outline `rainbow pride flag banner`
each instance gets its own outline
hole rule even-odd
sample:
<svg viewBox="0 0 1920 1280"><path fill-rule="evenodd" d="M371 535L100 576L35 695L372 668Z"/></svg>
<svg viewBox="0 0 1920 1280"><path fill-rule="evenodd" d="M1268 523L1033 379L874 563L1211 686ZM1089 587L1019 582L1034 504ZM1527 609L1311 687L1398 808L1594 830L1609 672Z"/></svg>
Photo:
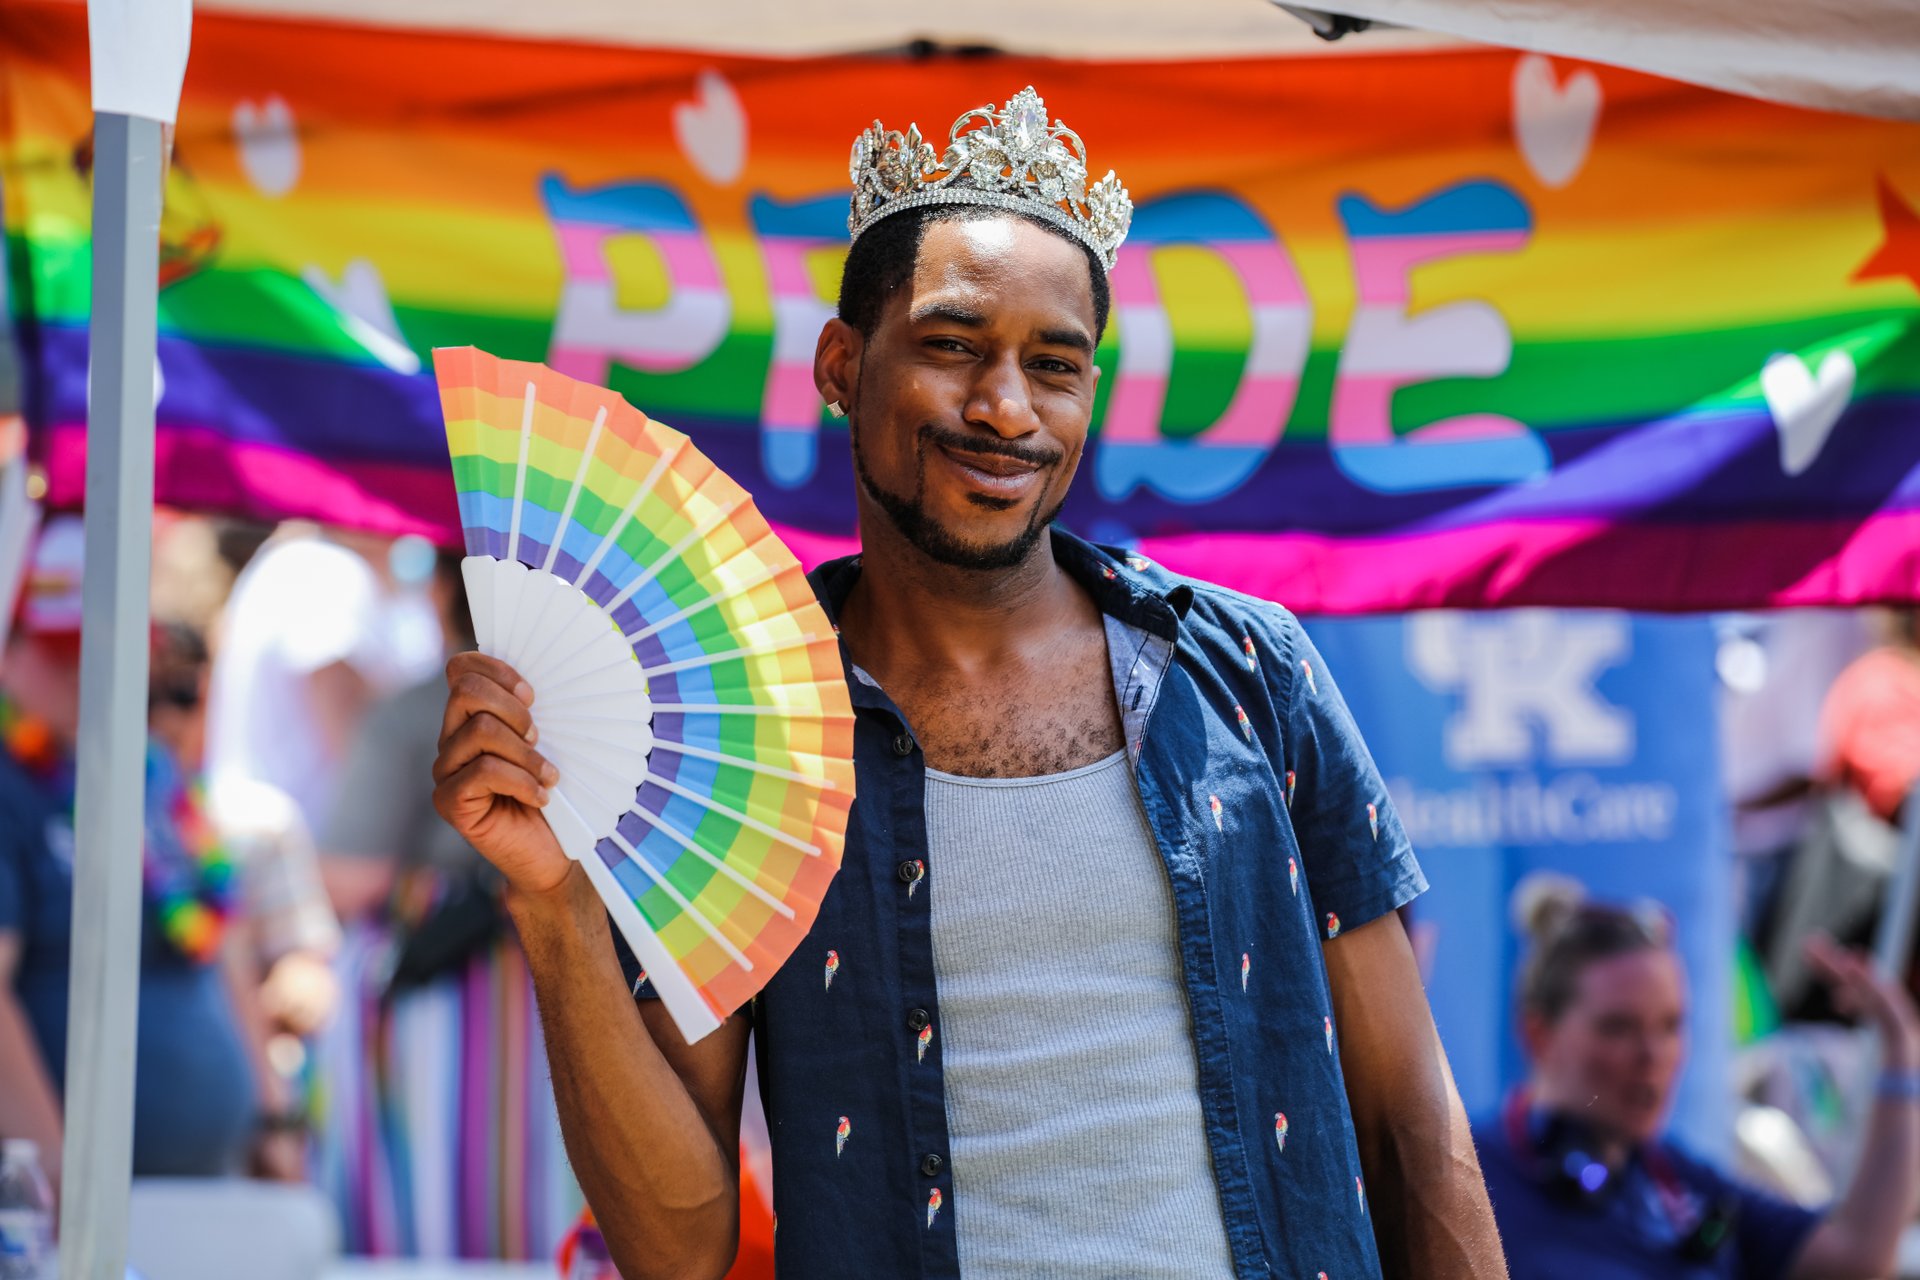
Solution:
<svg viewBox="0 0 1920 1280"><path fill-rule="evenodd" d="M1920 127L1765 105L1632 73L1492 49L1206 63L1083 64L1011 58L757 60L209 16L197 22L163 230L158 477L162 501L267 516L299 515L458 542L458 519L427 353L468 343L607 386L682 431L741 484L805 559L853 546L849 440L814 394L809 361L845 248L847 145L874 118L941 138L958 113L1031 84L1129 186L1139 211L1118 265L1093 440L1064 519L1080 532L1312 613L1537 603L1688 609L1920 599ZM89 176L85 9L70 3L18 0L0 9L0 174L28 417L56 504L79 501L84 459Z"/></svg>

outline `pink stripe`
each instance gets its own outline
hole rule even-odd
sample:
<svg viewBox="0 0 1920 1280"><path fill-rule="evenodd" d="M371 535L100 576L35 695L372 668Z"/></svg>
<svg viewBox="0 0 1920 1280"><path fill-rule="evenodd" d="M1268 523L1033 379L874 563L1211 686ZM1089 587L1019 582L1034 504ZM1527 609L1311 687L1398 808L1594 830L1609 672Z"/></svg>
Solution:
<svg viewBox="0 0 1920 1280"><path fill-rule="evenodd" d="M1409 297L1408 275L1412 267L1430 259L1514 250L1526 244L1527 232L1502 230L1464 233L1353 238L1350 249L1360 299L1365 303L1406 302Z"/></svg>
<svg viewBox="0 0 1920 1280"><path fill-rule="evenodd" d="M1160 304L1159 291L1152 272L1149 257L1150 245L1143 244L1121 248L1114 269L1110 274L1109 283L1113 307L1135 306L1157 308Z"/></svg>
<svg viewBox="0 0 1920 1280"><path fill-rule="evenodd" d="M651 240L661 255L677 288L694 288L721 291L723 286L713 254L705 236L697 232L659 230L641 232L591 223L561 223L556 225L556 233L568 277L577 281L605 282L610 278L603 247L606 240L612 237L630 234L643 236Z"/></svg>
<svg viewBox="0 0 1920 1280"><path fill-rule="evenodd" d="M809 250L831 243L824 240L793 240L782 238L764 237L759 241L768 276L771 295L776 298L793 298L816 299L817 292L806 269Z"/></svg>
<svg viewBox="0 0 1920 1280"><path fill-rule="evenodd" d="M1545 605L1695 610L1860 604L1920 600L1920 512L1894 512L1850 520L1762 521L1708 525L1631 525L1593 518L1505 522L1446 532L1337 540L1310 534L1209 533L1144 539L1141 552L1173 569L1313 613L1345 614L1422 608ZM361 462L345 470L278 449L234 444L210 432L171 427L159 436L161 492L175 506L249 514L264 519L304 516L384 533L418 532L452 548L461 545L453 489L444 471ZM70 424L47 432L51 505L78 506L84 477L84 429ZM857 538L776 525L775 529L807 567L859 550Z"/></svg>
<svg viewBox="0 0 1920 1280"><path fill-rule="evenodd" d="M234 442L211 430L170 426L158 433L156 444L156 491L167 504L187 509L217 510L264 520L304 517L385 534L418 533L452 549L463 545L454 490L449 472L409 465L362 462L340 465L280 448ZM50 505L76 508L84 497L85 433L81 424L61 424L44 434Z"/></svg>
<svg viewBox="0 0 1920 1280"><path fill-rule="evenodd" d="M1408 431L1407 438L1415 443L1473 441L1529 435L1529 429L1523 424L1511 418L1496 414L1482 413L1464 415L1442 420Z"/></svg>
<svg viewBox="0 0 1920 1280"><path fill-rule="evenodd" d="M1141 540L1139 552L1169 569L1282 603L1304 614L1352 614L1438 607L1587 606L1679 611L1901 602L1920 598L1920 512L1900 512L1855 521L1753 522L1712 526L1628 526L1602 520L1511 522L1442 533L1341 540L1298 534L1198 534ZM773 528L808 567L859 551L858 540L777 525Z"/></svg>
<svg viewBox="0 0 1920 1280"><path fill-rule="evenodd" d="M1251 305L1304 306L1309 301L1291 259L1279 244L1243 241L1208 244L1235 268L1247 290Z"/></svg>
<svg viewBox="0 0 1920 1280"><path fill-rule="evenodd" d="M593 224L559 223L555 228L567 277L572 281L604 282L610 278L601 245L613 229Z"/></svg>
<svg viewBox="0 0 1920 1280"><path fill-rule="evenodd" d="M1130 373L1122 372L1111 399L1101 429L1101 438L1108 443L1141 445L1157 443L1161 438L1160 422L1167 392L1168 378L1160 374Z"/></svg>
<svg viewBox="0 0 1920 1280"><path fill-rule="evenodd" d="M817 532L770 522L770 526L809 571L825 561L858 553L861 547L857 537Z"/></svg>
<svg viewBox="0 0 1920 1280"><path fill-rule="evenodd" d="M821 401L813 377L812 364L783 363L777 360L770 365L762 409L762 425L764 429L817 430Z"/></svg>
<svg viewBox="0 0 1920 1280"><path fill-rule="evenodd" d="M1303 613L1348 614L1440 607L1583 606L1685 611L1894 602L1920 598L1920 512L1898 512L1856 520L1743 522L1702 526L1623 524L1602 520L1507 522L1439 533L1338 540L1304 534L1202 534L1143 539L1140 552L1170 568L1281 603Z"/></svg>
<svg viewBox="0 0 1920 1280"><path fill-rule="evenodd" d="M716 261L704 235L697 232L656 231L649 233L666 263L677 289L699 289L718 292L724 292Z"/></svg>
<svg viewBox="0 0 1920 1280"><path fill-rule="evenodd" d="M1297 379L1289 375L1244 376L1229 408L1215 424L1195 438L1196 443L1207 445L1271 448L1280 440L1297 388Z"/></svg>
<svg viewBox="0 0 1920 1280"><path fill-rule="evenodd" d="M1391 424L1391 401L1394 393L1401 385L1427 375L1364 375L1342 370L1336 380L1330 402L1328 436L1333 447L1391 444L1396 437Z"/></svg>

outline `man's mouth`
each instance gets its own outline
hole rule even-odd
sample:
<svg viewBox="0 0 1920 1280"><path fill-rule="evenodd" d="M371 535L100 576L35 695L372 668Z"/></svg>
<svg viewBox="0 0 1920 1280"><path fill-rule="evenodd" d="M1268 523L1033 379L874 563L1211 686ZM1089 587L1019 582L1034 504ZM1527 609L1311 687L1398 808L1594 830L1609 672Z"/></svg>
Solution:
<svg viewBox="0 0 1920 1280"><path fill-rule="evenodd" d="M1039 461L995 453L988 453L958 448L935 440L934 449L952 465L963 480L976 490L995 498L1014 499L1024 493L1045 465Z"/></svg>

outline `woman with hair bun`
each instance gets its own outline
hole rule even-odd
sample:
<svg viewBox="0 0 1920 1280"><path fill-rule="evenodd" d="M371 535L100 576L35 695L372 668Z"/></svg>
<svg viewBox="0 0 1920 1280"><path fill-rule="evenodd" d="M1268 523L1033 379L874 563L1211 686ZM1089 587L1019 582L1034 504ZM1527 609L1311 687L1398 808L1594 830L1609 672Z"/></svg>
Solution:
<svg viewBox="0 0 1920 1280"><path fill-rule="evenodd" d="M1672 944L1673 920L1656 904L1629 907L1585 901L1577 881L1542 874L1525 881L1515 895L1517 921L1532 939L1519 984L1520 1028L1531 1074L1496 1115L1475 1126L1475 1137L1513 1280L1839 1280L1892 1275L1902 1228L1912 1219L1920 1186L1920 1014L1905 989L1874 974L1867 960L1820 937L1808 942L1808 956L1841 1005L1873 1026L1884 1060L1860 1158L1847 1194L1823 1213L1800 1208L1740 1184L1661 1137L1685 1051L1686 978Z"/></svg>

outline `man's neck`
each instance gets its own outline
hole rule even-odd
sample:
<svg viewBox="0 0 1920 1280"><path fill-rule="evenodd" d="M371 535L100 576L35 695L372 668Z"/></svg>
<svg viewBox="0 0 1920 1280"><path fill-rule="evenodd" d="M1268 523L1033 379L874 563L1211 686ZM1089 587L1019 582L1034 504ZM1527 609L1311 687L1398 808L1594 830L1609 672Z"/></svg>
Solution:
<svg viewBox="0 0 1920 1280"><path fill-rule="evenodd" d="M964 675L983 672L1022 649L1027 640L1056 636L1092 606L1054 557L1050 535L1042 537L1024 562L1002 570L965 569L937 562L906 541L884 517L864 523L860 574L841 610L841 633L856 662L885 685L890 677L910 678L935 671Z"/></svg>

